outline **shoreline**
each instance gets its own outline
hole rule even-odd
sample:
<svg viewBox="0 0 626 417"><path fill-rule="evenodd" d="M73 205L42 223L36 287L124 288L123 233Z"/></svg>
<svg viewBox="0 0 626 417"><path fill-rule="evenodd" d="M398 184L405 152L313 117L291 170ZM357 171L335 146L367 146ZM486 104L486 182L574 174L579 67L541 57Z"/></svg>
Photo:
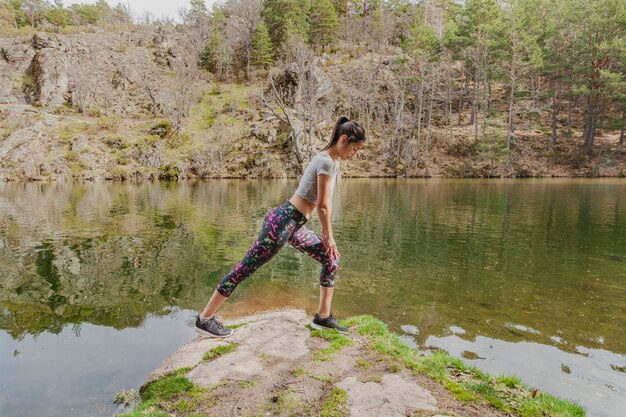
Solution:
<svg viewBox="0 0 626 417"><path fill-rule="evenodd" d="M585 416L585 412L579 405L560 399L527 386L514 376L493 377L441 352L425 354L407 346L382 322L371 316L356 316L343 321L350 329L348 338L335 331L316 331L308 328L308 319L304 310L280 310L240 318L228 324L237 328L235 334L228 339L197 338L179 348L150 374L140 389L141 401L126 417L151 416L231 415L244 416L263 416L320 415L325 417L428 416L450 415L503 417L512 414L516 415Z"/></svg>
<svg viewBox="0 0 626 417"><path fill-rule="evenodd" d="M247 177L226 176L222 177L191 178L175 179L126 179L122 180L116 179L73 179L66 181L62 179L0 179L0 184L15 184L19 183L24 184L30 183L49 184L78 184L99 183L132 184L155 183L178 183L199 182L213 180L254 180L263 181L286 180L297 180L299 176L273 177ZM538 176L496 176L474 177L418 176L360 176L352 175L342 177L343 180L350 179L420 179L427 180L431 179L436 180L522 180L553 179L583 179L587 180L602 179L625 179L626 176L617 175L615 176L572 176L560 175Z"/></svg>

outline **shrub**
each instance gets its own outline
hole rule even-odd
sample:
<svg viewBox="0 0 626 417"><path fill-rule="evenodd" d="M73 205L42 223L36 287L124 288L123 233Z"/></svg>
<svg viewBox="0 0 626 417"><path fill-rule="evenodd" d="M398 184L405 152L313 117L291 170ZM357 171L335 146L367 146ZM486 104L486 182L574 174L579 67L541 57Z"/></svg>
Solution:
<svg viewBox="0 0 626 417"><path fill-rule="evenodd" d="M477 149L475 144L471 143L457 142L447 148L447 154L451 156L461 157L462 156L473 156L477 154Z"/></svg>
<svg viewBox="0 0 626 417"><path fill-rule="evenodd" d="M155 135L161 138L165 138L166 137L171 133L173 128L172 123L166 120L165 120L158 123L151 128L149 133L152 135Z"/></svg>

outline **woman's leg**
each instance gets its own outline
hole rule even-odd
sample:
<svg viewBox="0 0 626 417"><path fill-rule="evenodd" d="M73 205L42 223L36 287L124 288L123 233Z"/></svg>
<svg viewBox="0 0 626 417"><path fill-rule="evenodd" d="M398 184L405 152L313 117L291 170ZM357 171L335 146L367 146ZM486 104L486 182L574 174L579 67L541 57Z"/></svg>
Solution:
<svg viewBox="0 0 626 417"><path fill-rule="evenodd" d="M321 263L322 267L320 274L320 300L318 310L318 314L322 319L330 315L332 298L336 279L336 275L339 265L339 258L331 258L325 251L324 245L319 237L304 225L291 235L289 242L292 246Z"/></svg>
<svg viewBox="0 0 626 417"><path fill-rule="evenodd" d="M205 308L200 315L201 320L207 319L211 317L216 313L219 308L228 298L222 295L216 290L215 290Z"/></svg>
<svg viewBox="0 0 626 417"><path fill-rule="evenodd" d="M330 315L331 311L331 306L334 289L334 287L328 287L320 286L320 297L317 315L321 318L324 319Z"/></svg>
<svg viewBox="0 0 626 417"><path fill-rule="evenodd" d="M280 210L274 209L268 215L265 220L263 229L262 229L258 238L252 245L242 260L223 278L200 316L201 320L211 317L236 288L238 284L254 273L257 269L273 258L287 241L290 234L296 226L296 222L283 214Z"/></svg>

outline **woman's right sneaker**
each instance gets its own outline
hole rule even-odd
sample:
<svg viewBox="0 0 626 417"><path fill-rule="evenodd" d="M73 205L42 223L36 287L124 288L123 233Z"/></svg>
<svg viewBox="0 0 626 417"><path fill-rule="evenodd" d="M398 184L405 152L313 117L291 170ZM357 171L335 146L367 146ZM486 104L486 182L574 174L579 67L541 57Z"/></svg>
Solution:
<svg viewBox="0 0 626 417"><path fill-rule="evenodd" d="M311 324L311 328L318 330L325 330L336 329L339 333L344 334L348 334L348 328L339 324L336 318L331 313L327 318L321 319L319 315L315 314L314 318Z"/></svg>
<svg viewBox="0 0 626 417"><path fill-rule="evenodd" d="M218 337L222 338L231 336L233 334L233 330L226 327L214 316L208 319L204 320L200 319L200 317L196 315L195 330L196 332L202 335L212 337Z"/></svg>

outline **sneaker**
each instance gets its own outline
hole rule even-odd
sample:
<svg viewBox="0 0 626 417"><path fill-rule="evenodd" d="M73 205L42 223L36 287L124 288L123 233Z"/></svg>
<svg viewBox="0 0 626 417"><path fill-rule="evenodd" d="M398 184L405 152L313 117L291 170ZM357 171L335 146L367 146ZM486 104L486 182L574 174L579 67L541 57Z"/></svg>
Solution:
<svg viewBox="0 0 626 417"><path fill-rule="evenodd" d="M212 337L218 337L222 338L231 336L233 334L233 330L226 327L214 316L209 319L201 320L199 316L196 316L195 329L196 332L202 335Z"/></svg>
<svg viewBox="0 0 626 417"><path fill-rule="evenodd" d="M348 334L348 328L339 324L336 318L331 314L327 318L321 319L318 314L316 314L311 324L311 328L318 330L323 330L336 329L339 333L344 334Z"/></svg>

